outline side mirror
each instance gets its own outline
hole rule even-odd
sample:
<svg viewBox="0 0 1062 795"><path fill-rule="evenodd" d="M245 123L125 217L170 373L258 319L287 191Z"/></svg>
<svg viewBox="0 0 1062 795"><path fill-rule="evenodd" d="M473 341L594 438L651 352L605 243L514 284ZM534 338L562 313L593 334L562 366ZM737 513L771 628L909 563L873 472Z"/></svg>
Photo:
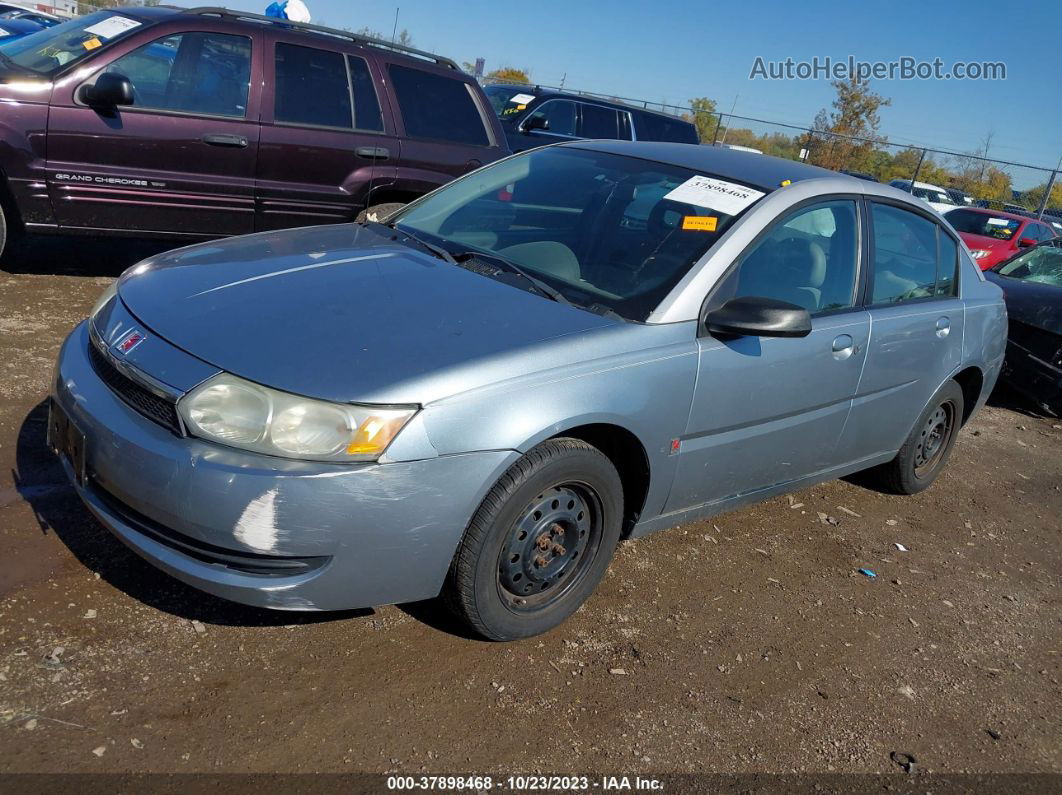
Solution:
<svg viewBox="0 0 1062 795"><path fill-rule="evenodd" d="M524 122L523 129L525 133L536 130L549 131L549 120L543 116L537 115L532 115Z"/></svg>
<svg viewBox="0 0 1062 795"><path fill-rule="evenodd" d="M120 106L130 106L134 104L134 93L131 81L125 76L118 73L104 73L99 76L94 85L86 85L81 88L79 98L86 104L92 107L103 108L112 108Z"/></svg>
<svg viewBox="0 0 1062 795"><path fill-rule="evenodd" d="M714 336L806 337L812 330L810 315L806 309L788 302L762 297L740 297L729 300L721 307L707 314L705 324L707 331Z"/></svg>
<svg viewBox="0 0 1062 795"><path fill-rule="evenodd" d="M1018 247L1021 248L1031 247L1036 245L1037 241L1031 238L1027 237L1023 237L1018 240Z"/></svg>

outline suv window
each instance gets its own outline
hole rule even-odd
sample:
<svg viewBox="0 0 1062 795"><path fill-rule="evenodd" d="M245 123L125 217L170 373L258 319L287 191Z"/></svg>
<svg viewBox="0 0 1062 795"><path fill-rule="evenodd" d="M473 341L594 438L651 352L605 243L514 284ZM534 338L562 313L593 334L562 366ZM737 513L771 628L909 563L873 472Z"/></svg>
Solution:
<svg viewBox="0 0 1062 795"><path fill-rule="evenodd" d="M575 103L567 100L548 100L532 111L528 118L542 118L548 122L548 126L543 130L549 134L575 136L576 121Z"/></svg>
<svg viewBox="0 0 1062 795"><path fill-rule="evenodd" d="M617 113L614 109L606 108L599 106L580 103L581 117L579 135L584 138L597 139L618 139L618 122Z"/></svg>
<svg viewBox="0 0 1062 795"><path fill-rule="evenodd" d="M855 202L848 200L836 200L813 205L798 210L778 224L743 254L735 270L731 272L712 301L717 306L734 297L765 297L797 304L814 315L853 307L858 261L858 224Z"/></svg>
<svg viewBox="0 0 1062 795"><path fill-rule="evenodd" d="M407 135L414 137L433 139L473 145L487 146L490 142L482 117L468 86L463 81L392 63L389 70Z"/></svg>
<svg viewBox="0 0 1062 795"><path fill-rule="evenodd" d="M930 298L936 295L955 295L957 286L955 280L957 248L952 239L933 222L915 213L888 205L872 203L871 214L873 226L873 259L871 303L875 305L888 304Z"/></svg>
<svg viewBox="0 0 1062 795"><path fill-rule="evenodd" d="M699 143L696 128L688 122L678 119L673 119L662 115L632 111L635 124L635 131L639 140L674 142L695 144Z"/></svg>
<svg viewBox="0 0 1062 795"><path fill-rule="evenodd" d="M275 56L275 121L282 122L344 128L351 128L353 124L350 88L343 56L339 53L277 42Z"/></svg>
<svg viewBox="0 0 1062 795"><path fill-rule="evenodd" d="M360 130L382 132L384 128L379 102L374 82L366 59L348 54L347 59L354 102L355 127Z"/></svg>
<svg viewBox="0 0 1062 795"><path fill-rule="evenodd" d="M134 107L148 109L210 115L242 117L246 115L250 76L251 42L248 37L228 34L192 32L166 36L136 49L112 62L105 71L125 75L134 87Z"/></svg>

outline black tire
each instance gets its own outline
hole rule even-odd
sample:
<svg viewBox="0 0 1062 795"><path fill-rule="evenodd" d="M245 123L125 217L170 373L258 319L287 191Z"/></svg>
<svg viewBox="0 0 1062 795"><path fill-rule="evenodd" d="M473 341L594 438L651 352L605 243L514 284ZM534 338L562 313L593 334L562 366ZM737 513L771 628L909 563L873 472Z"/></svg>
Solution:
<svg viewBox="0 0 1062 795"><path fill-rule="evenodd" d="M385 222L392 215L406 205L403 203L383 203L370 206L358 213L356 220L357 223L362 223L368 220L370 221Z"/></svg>
<svg viewBox="0 0 1062 795"><path fill-rule="evenodd" d="M559 625L581 606L604 576L621 533L623 510L623 491L620 477L610 460L600 450L578 439L558 438L542 443L518 460L491 489L468 526L452 562L443 595L452 612L478 634L490 640L505 641L539 635Z"/></svg>
<svg viewBox="0 0 1062 795"><path fill-rule="evenodd" d="M962 420L964 408L964 396L961 388L955 381L948 381L939 389L915 424L909 436L894 459L872 471L875 480L882 489L896 494L913 495L929 487L937 478L949 459Z"/></svg>

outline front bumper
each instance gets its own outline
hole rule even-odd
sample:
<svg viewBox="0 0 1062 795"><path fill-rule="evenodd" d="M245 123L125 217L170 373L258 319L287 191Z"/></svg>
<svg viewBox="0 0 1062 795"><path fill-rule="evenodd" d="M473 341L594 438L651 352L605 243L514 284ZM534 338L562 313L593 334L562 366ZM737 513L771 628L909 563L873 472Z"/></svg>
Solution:
<svg viewBox="0 0 1062 795"><path fill-rule="evenodd" d="M1056 414L1062 413L1062 368L1038 356L1011 338L1008 342L1006 356L1003 368L1003 378L1013 387L1041 405L1046 407Z"/></svg>
<svg viewBox="0 0 1062 795"><path fill-rule="evenodd" d="M513 451L489 451L406 462L348 465L292 461L267 457L178 436L133 410L100 379L89 360L87 323L82 323L70 335L60 351L53 400L84 438L84 478L74 477L74 469L64 460L78 493L95 516L127 545L158 568L199 589L245 604L290 610L337 610L419 600L439 594L462 532L487 491L519 454Z"/></svg>

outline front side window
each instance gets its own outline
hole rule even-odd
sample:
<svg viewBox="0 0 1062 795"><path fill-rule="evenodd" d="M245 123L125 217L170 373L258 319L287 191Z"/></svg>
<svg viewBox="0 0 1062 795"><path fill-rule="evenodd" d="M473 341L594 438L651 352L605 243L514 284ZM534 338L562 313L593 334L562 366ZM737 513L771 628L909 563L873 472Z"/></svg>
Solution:
<svg viewBox="0 0 1062 795"><path fill-rule="evenodd" d="M584 138L593 139L616 139L620 137L618 133L618 115L616 110L595 105L581 104L580 109L580 124L579 135Z"/></svg>
<svg viewBox="0 0 1062 795"><path fill-rule="evenodd" d="M871 304L883 305L956 294L955 282L957 247L948 235L935 223L915 213L888 205L872 203L871 215L873 231L871 286Z"/></svg>
<svg viewBox="0 0 1062 795"><path fill-rule="evenodd" d="M1062 245L1039 245L1027 251L995 269L995 272L1004 277L1062 288Z"/></svg>
<svg viewBox="0 0 1062 795"><path fill-rule="evenodd" d="M350 89L344 57L340 53L278 42L275 54L275 102L274 119L279 122L343 128L353 128L353 119Z"/></svg>
<svg viewBox="0 0 1062 795"><path fill-rule="evenodd" d="M463 81L418 69L392 64L389 71L407 136L438 140L470 145L487 146L490 142L484 123L467 84Z"/></svg>
<svg viewBox="0 0 1062 795"><path fill-rule="evenodd" d="M189 32L162 37L113 61L104 71L123 75L129 79L134 89L134 108L223 116L242 117L246 115L250 75L251 43L248 37L215 33Z"/></svg>
<svg viewBox="0 0 1062 795"><path fill-rule="evenodd" d="M813 205L799 210L778 224L741 256L736 266L713 296L712 303L717 307L734 297L762 297L785 301L806 308L812 315L851 308L854 304L858 262L858 219L854 201L838 200Z"/></svg>
<svg viewBox="0 0 1062 795"><path fill-rule="evenodd" d="M529 115L528 119L542 119L546 126L536 128L553 135L575 136L576 120L576 108L574 102L566 100L548 100L538 107Z"/></svg>
<svg viewBox="0 0 1062 795"><path fill-rule="evenodd" d="M762 191L673 165L572 147L549 147L530 151L484 168L439 190L394 217L397 227L443 247L460 260L476 262L475 271L483 274L496 261L511 262L562 293L570 302L588 307L610 309L630 320L644 320L705 252L709 250L735 219L763 197Z"/></svg>

